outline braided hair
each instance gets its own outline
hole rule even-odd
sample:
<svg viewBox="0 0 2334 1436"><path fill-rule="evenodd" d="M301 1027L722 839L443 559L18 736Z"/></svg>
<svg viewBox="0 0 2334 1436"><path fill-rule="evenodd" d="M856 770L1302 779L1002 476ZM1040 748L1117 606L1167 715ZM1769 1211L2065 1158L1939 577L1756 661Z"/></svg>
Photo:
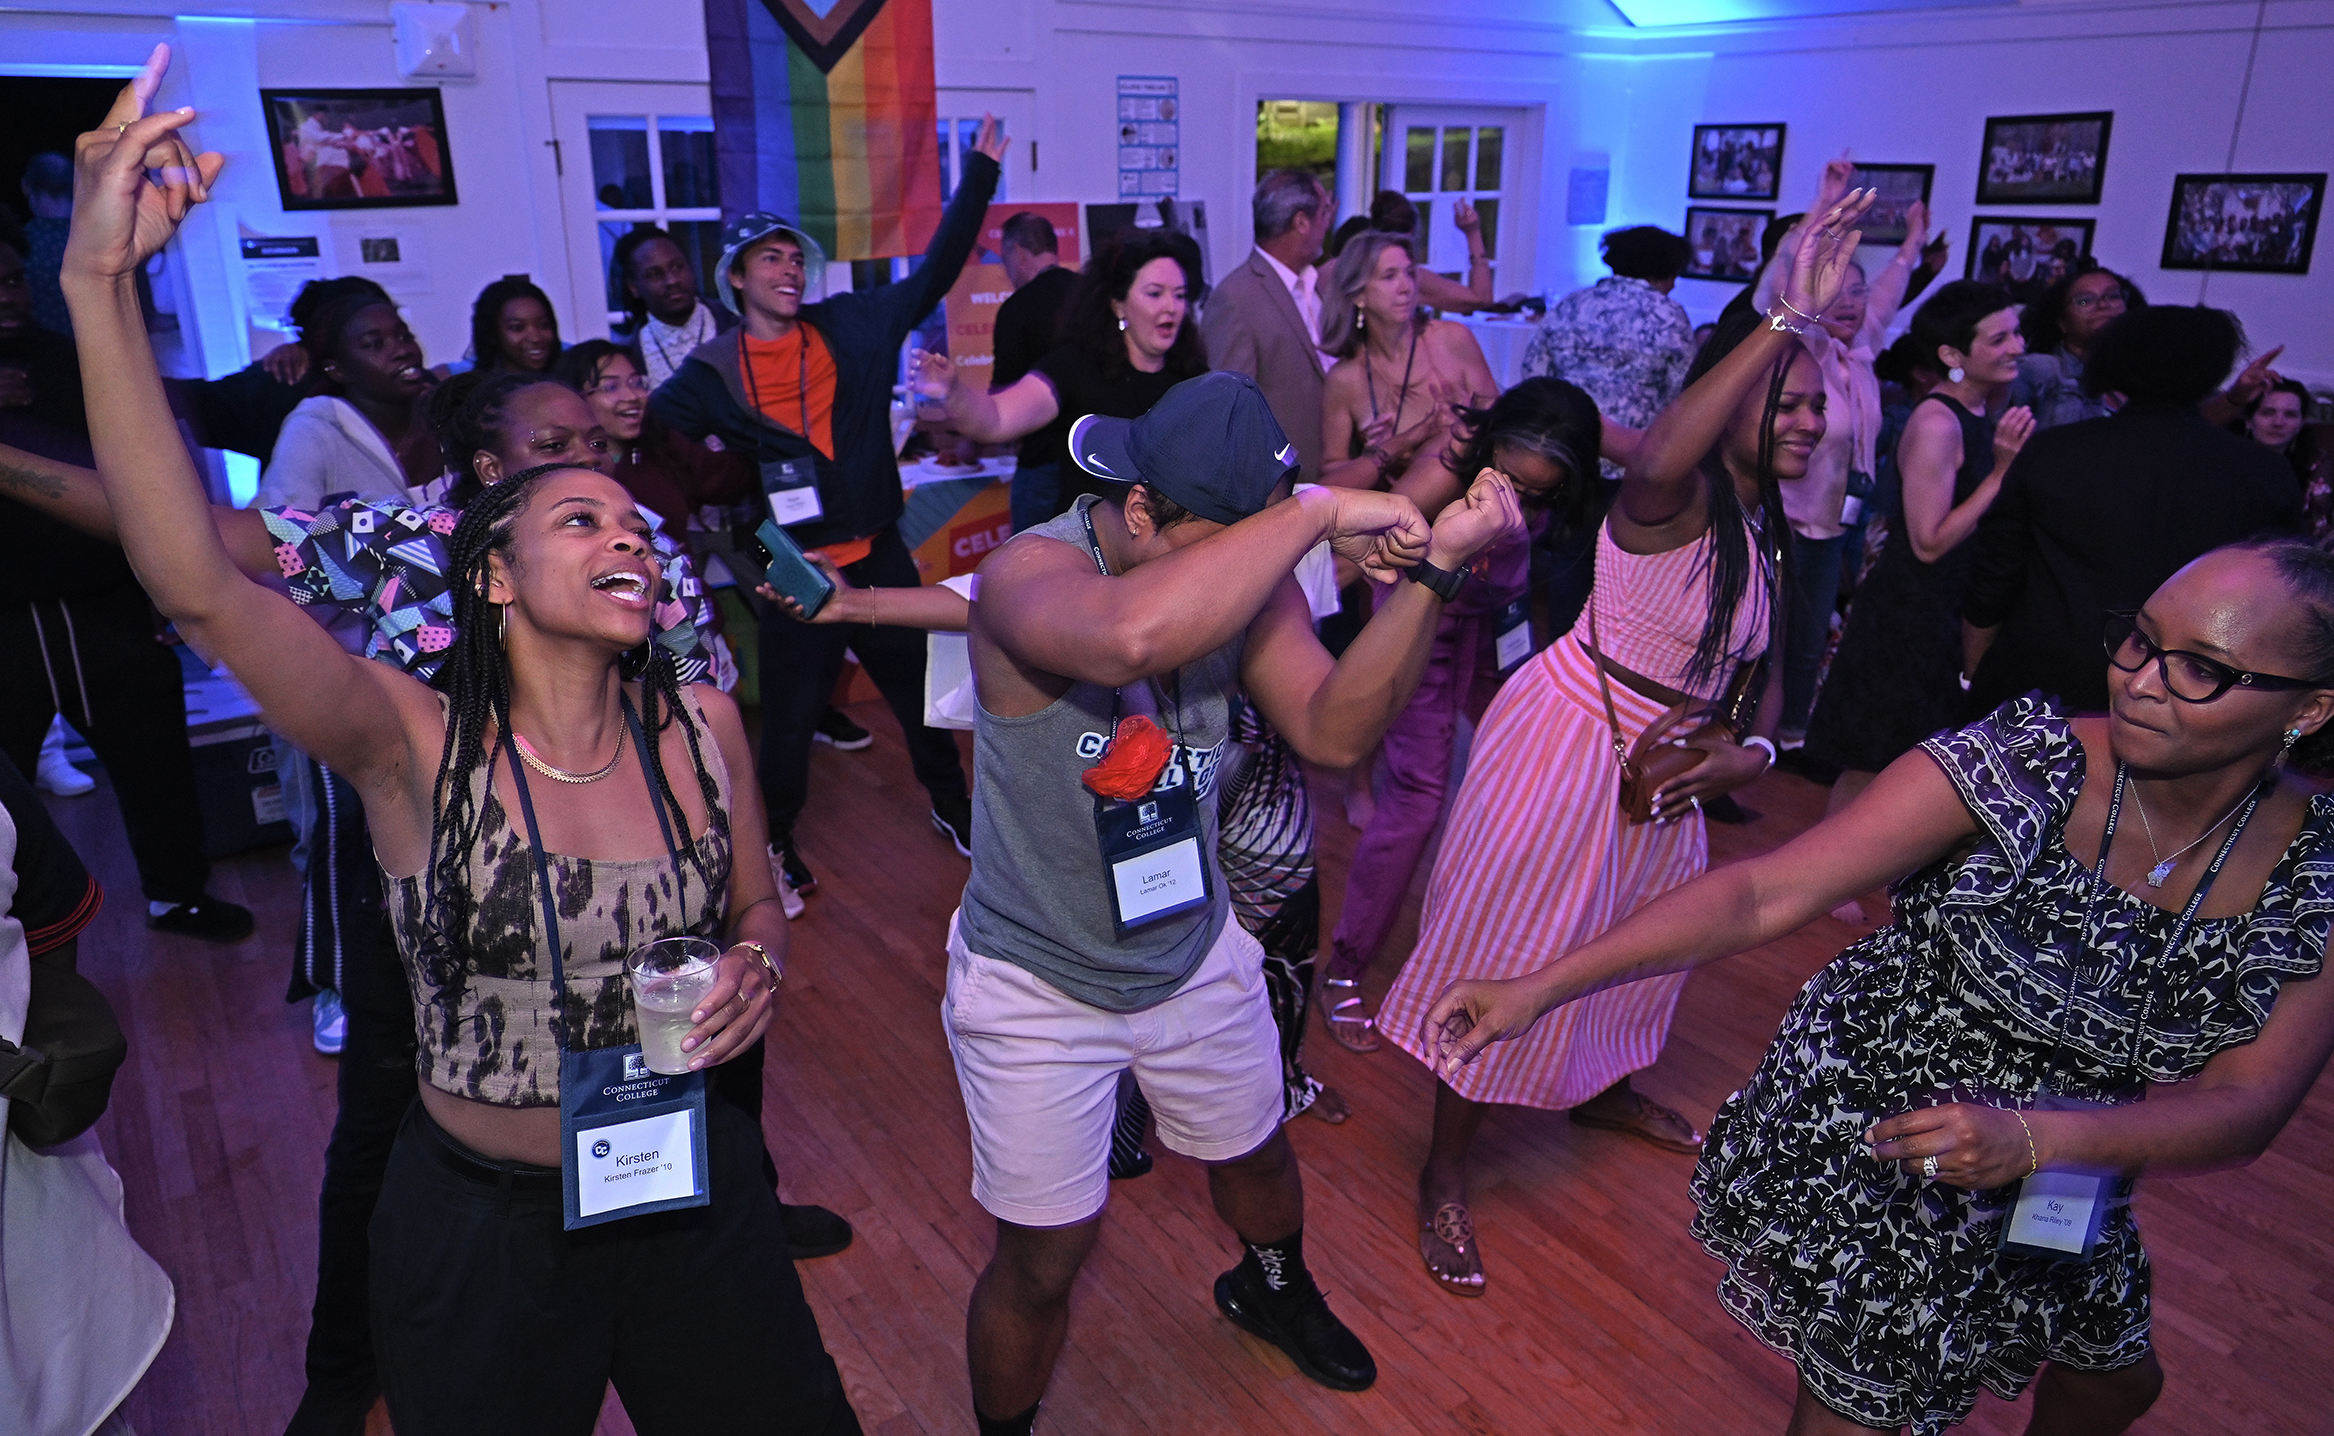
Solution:
<svg viewBox="0 0 2334 1436"><path fill-rule="evenodd" d="M1753 526L1721 457L1722 440L1702 460L1710 538L1710 609L1680 687L1697 689L1721 673L1727 663L1734 626L1752 577ZM1795 346L1783 352L1769 374L1759 429L1756 471L1758 493L1758 550L1773 605L1779 606L1792 590L1790 530L1773 464L1776 420L1789 371L1802 350ZM1753 333L1764 317L1748 310L1726 317L1697 356L1685 380L1689 389Z"/></svg>
<svg viewBox="0 0 2334 1436"><path fill-rule="evenodd" d="M431 937L425 975L449 1005L461 977L452 960L476 918L479 897L470 887L469 862L482 837L483 811L476 776L483 766L491 776L488 735L511 731L512 678L501 638L502 616L486 596L492 555L500 551L509 565L515 523L543 477L572 470L598 472L569 462L530 467L483 491L467 506L448 541L448 581L455 637L431 683L449 698L444 740L433 794L430 854L425 873L424 925ZM729 820L703 756L700 733L681 700L674 657L651 639L644 660L624 665L642 685L642 721L652 793L684 838L690 826L662 764L661 734L677 720L684 734L712 830L729 837ZM696 843L684 844L686 859L711 896L718 886Z"/></svg>
<svg viewBox="0 0 2334 1436"><path fill-rule="evenodd" d="M457 479L444 500L452 508L468 510L487 486L475 470L475 454L499 448L509 426L508 401L519 392L543 384L560 385L552 375L500 370L469 370L445 380L430 394L426 420Z"/></svg>

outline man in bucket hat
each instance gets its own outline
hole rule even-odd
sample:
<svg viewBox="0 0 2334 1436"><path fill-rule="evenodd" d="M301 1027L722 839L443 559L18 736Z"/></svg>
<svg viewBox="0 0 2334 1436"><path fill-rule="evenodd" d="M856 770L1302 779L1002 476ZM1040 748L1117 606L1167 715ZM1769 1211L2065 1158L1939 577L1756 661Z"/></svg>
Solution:
<svg viewBox="0 0 2334 1436"><path fill-rule="evenodd" d="M971 253L997 183L1006 140L999 123L987 117L920 267L904 281L816 300L827 261L818 244L796 224L764 211L745 214L725 227L717 288L741 325L695 349L650 400L651 413L674 429L753 456L761 468L768 510L804 550L823 553L858 587L914 587L922 579L897 527L904 503L888 414L901 344L943 299ZM970 800L953 736L922 724L925 638L916 630L858 624L813 626L771 613L758 630L763 722L759 765L774 847L794 890L807 895L817 887L796 846L795 825L806 803L811 747L848 648L878 686L904 730L914 771L930 797L932 824L963 853L970 842Z"/></svg>
<svg viewBox="0 0 2334 1436"><path fill-rule="evenodd" d="M1281 1060L1257 942L1233 921L1217 862L1217 769L1241 692L1304 758L1335 768L1359 762L1404 707L1423 670L1438 616L1474 556L1523 529L1509 484L1489 470L1430 527L1406 497L1328 487L1285 498L1299 460L1252 379L1221 371L1183 382L1139 420L1085 416L1071 428L1071 457L1088 473L1129 486L1120 500L1081 498L1072 512L1020 534L983 564L969 631L977 690L973 872L951 930L944 1021L970 1120L976 1197L998 1221L997 1246L971 1297L967 1356L982 1436L1027 1436L1067 1332L1069 1290L1098 1233L1119 1072L1131 1068L1156 1114L1161 1144L1207 1164L1213 1203L1245 1247L1240 1264L1216 1280L1213 1297L1228 1319L1282 1349L1308 1377L1339 1390L1366 1389L1377 1370L1363 1343L1332 1314L1304 1261L1301 1176L1284 1135ZM1396 590L1339 660L1321 648L1292 569L1321 540Z"/></svg>

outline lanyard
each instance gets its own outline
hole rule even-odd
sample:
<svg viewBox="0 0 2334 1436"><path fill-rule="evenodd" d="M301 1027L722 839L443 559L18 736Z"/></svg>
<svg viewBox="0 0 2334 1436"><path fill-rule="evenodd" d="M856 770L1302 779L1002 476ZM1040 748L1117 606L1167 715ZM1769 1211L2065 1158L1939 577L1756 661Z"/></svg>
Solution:
<svg viewBox="0 0 2334 1436"><path fill-rule="evenodd" d="M1408 354L1393 416L1397 427L1411 387L1411 377L1420 331L1418 326L1413 325ZM1363 356L1365 360L1364 369L1373 420L1380 414L1374 382L1374 368L1366 352Z"/></svg>
<svg viewBox="0 0 2334 1436"><path fill-rule="evenodd" d="M2269 785L2266 780L2257 785L2238 812L2235 822L2181 913L2161 955L2167 958L2177 953L2187 937L2206 898ZM2093 869L2092 894L2083 922L2084 949L2093 948L2099 906L2106 889L2105 871L2128 781L2128 764L2119 762L2099 853ZM2066 1026L2076 982L2077 965L2070 960L2051 1057L2055 1059L2063 1049ZM2153 993L2143 996L2142 1008L2134 1023L2128 1061L2137 1075L2139 1037L2155 1004Z"/></svg>
<svg viewBox="0 0 2334 1436"><path fill-rule="evenodd" d="M815 449L815 440L811 435L807 399L807 373L811 331L809 325L798 322L796 328L800 343L798 363L798 397L800 412L800 436ZM749 399L758 414L768 417L759 400L757 379L746 341L745 329L743 325L738 328L740 365L749 393Z"/></svg>
<svg viewBox="0 0 2334 1436"><path fill-rule="evenodd" d="M546 852L541 841L524 768L515 747L513 729L506 723L502 743L514 780L536 869L539 904L551 954L554 1024L554 1037L563 1053L569 1050L565 1026L566 996L562 947ZM645 734L627 693L619 698L628 731L638 750L643 774L678 883L684 882L680 852L667 811L650 778L649 751Z"/></svg>

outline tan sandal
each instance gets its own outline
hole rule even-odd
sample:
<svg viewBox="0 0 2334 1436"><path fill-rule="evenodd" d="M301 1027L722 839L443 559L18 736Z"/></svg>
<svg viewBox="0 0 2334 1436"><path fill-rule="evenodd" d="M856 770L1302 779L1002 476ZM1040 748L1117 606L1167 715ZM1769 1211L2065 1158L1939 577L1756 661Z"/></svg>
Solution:
<svg viewBox="0 0 2334 1436"><path fill-rule="evenodd" d="M1675 1111L1632 1092L1637 1104L1634 1112L1624 1119L1590 1114L1585 1107L1574 1107L1569 1114L1571 1122L1593 1129L1615 1131L1637 1138L1663 1150L1684 1155L1699 1156L1704 1144L1704 1134ZM1683 1139L1675 1135L1679 1130L1687 1134Z"/></svg>
<svg viewBox="0 0 2334 1436"><path fill-rule="evenodd" d="M1355 1053L1368 1054L1380 1049L1374 1019L1359 994L1359 980L1324 977L1321 981L1320 999L1329 1034L1342 1047Z"/></svg>
<svg viewBox="0 0 2334 1436"><path fill-rule="evenodd" d="M1463 1203L1451 1202L1439 1206L1430 1220L1422 1224L1419 1242L1422 1257L1431 1276L1445 1290L1462 1297L1481 1297L1486 1285L1470 1211Z"/></svg>

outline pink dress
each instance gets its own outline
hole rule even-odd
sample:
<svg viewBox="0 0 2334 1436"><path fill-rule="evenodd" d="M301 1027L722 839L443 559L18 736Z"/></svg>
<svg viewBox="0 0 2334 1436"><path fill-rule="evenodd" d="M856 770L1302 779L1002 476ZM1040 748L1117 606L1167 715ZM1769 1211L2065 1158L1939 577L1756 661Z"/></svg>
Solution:
<svg viewBox="0 0 2334 1436"><path fill-rule="evenodd" d="M1385 1037L1424 1062L1431 1056L1420 1029L1426 1013L1449 982L1462 977L1510 978L1532 970L1591 940L1644 903L1706 871L1707 845L1703 820L1630 826L1620 808L1618 769L1583 615L1574 631L1534 657L1508 680L1484 717L1430 882L1417 946L1385 999L1378 1024ZM1578 1105L1657 1060L1685 982L1682 972L1609 989L1550 1012L1523 1038L1494 1044L1451 1085L1469 1100L1563 1110ZM1709 608L1709 536L1659 555L1626 554L1600 529L1591 603L1606 651L1620 666L1679 691ZM1739 605L1728 648L1738 661L1763 651L1769 634L1769 586L1754 578ZM1623 683L1610 689L1624 737L1631 743L1666 710ZM1714 694L1728 677L1723 671L1700 689Z"/></svg>

